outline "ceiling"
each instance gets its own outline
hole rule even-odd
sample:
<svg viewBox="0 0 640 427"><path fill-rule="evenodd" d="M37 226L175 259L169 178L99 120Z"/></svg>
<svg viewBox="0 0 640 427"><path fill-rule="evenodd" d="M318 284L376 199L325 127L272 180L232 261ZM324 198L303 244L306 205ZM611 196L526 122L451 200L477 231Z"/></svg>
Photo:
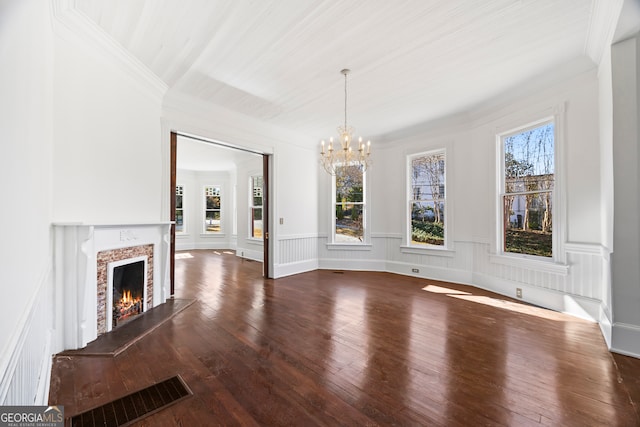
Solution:
<svg viewBox="0 0 640 427"><path fill-rule="evenodd" d="M237 169L238 165L258 159L258 164L261 164L261 155L234 148L181 135L177 135L177 152L176 159L177 169L181 170L202 171L232 171Z"/></svg>
<svg viewBox="0 0 640 427"><path fill-rule="evenodd" d="M581 71L596 66L588 48L592 35L594 11L610 0L348 0L75 0L75 7L142 62L166 84L170 91L209 102L272 124L310 136L309 141L314 143L335 133L335 128L344 121L344 77L338 72L344 68L352 69L348 79L348 123L365 137L380 136L466 111L569 64L578 64Z"/></svg>

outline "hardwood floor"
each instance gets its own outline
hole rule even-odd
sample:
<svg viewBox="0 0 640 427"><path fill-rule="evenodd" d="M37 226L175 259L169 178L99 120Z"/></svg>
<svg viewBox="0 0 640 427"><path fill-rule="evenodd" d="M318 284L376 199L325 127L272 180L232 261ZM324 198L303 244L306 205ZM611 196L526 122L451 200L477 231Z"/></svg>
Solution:
<svg viewBox="0 0 640 427"><path fill-rule="evenodd" d="M179 373L194 395L137 423L148 426L269 425L309 425L534 426L639 426L636 404L640 396L640 360L609 354L597 324L523 304L476 288L383 273L316 271L275 280L260 278L262 264L239 259L231 253L208 251L177 252L176 267L176 298L197 298L196 302L115 357L56 357L53 370L49 402L65 406L65 416L71 416Z"/></svg>

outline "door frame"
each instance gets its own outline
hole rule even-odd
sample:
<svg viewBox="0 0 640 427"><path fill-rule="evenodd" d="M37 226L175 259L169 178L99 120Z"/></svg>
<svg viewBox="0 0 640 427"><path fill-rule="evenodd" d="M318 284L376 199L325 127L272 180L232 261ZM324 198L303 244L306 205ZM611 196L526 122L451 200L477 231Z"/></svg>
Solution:
<svg viewBox="0 0 640 427"><path fill-rule="evenodd" d="M170 293L173 297L175 293L175 257L176 229L175 222L176 194L177 154L177 137L180 136L197 140L208 143L248 152L262 156L263 181L264 185L263 196L263 277L268 278L273 278L272 254L272 236L270 235L271 225L270 221L272 209L271 197L272 155L267 153L225 143L199 136L172 130L170 133L170 215L171 227L170 250Z"/></svg>

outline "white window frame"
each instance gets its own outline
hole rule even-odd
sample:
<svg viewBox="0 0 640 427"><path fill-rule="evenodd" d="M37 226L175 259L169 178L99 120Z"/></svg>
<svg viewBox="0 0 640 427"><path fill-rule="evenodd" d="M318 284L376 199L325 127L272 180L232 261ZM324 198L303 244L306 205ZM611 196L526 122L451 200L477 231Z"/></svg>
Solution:
<svg viewBox="0 0 640 427"><path fill-rule="evenodd" d="M505 265L529 268L534 268L553 273L564 275L568 274L568 267L566 263L566 253L564 249L566 238L566 198L564 148L565 109L562 103L549 109L547 114L539 114L537 119L526 121L522 119L520 126L509 126L506 130L496 131L496 176L495 235L495 255L491 256L491 262ZM505 252L503 246L503 200L505 180L504 161L504 147L503 138L541 126L551 122L554 124L554 188L552 200L552 216L553 220L552 237L552 257L545 257L527 254Z"/></svg>
<svg viewBox="0 0 640 427"><path fill-rule="evenodd" d="M224 231L223 217L224 195L223 186L218 184L207 184L202 187L201 199L202 207L201 211L202 221L202 235L221 235ZM206 228L207 211L206 200L206 193L208 188L217 188L219 191L220 203L220 207L218 210L220 213L220 231L208 231Z"/></svg>
<svg viewBox="0 0 640 427"><path fill-rule="evenodd" d="M449 157L450 151L446 145L422 151L406 153L405 158L405 204L403 244L401 246L401 252L406 253L423 254L427 253L433 255L449 257L454 257L453 246L451 239L452 231L452 207L449 184L449 173L451 161ZM411 223L413 195L412 186L412 163L413 159L426 156L440 154L441 152L444 156L444 245L420 244L412 244L412 227Z"/></svg>
<svg viewBox="0 0 640 427"><path fill-rule="evenodd" d="M178 196L178 188L181 187L181 192L180 196L182 197L182 208L180 208L182 212L182 230L180 231L177 230L177 214L176 217L176 234L183 235L187 234L187 218L185 212L186 191L185 190L186 186L183 184L176 184L176 196ZM176 212L178 209L176 206Z"/></svg>
<svg viewBox="0 0 640 427"><path fill-rule="evenodd" d="M370 197L368 181L368 174L366 170L363 171L363 200L362 204L363 208L362 218L363 224L363 238L362 242L339 242L335 240L336 232L336 176L331 176L330 215L330 227L327 247L329 250L334 249L339 250L343 249L354 250L370 250L372 246L370 242L370 232L369 203ZM336 165L336 167L345 166L346 164L342 163Z"/></svg>
<svg viewBox="0 0 640 427"><path fill-rule="evenodd" d="M263 241L264 235L261 237L253 237L253 230L252 213L255 208L260 208L262 211L262 217L264 220L264 178L262 174L251 174L249 177L249 196L248 223L248 238L252 240ZM258 177L262 178L262 188L261 186L262 194L261 196L263 204L261 205L253 205L253 179ZM264 223L263 221L262 231L264 234Z"/></svg>

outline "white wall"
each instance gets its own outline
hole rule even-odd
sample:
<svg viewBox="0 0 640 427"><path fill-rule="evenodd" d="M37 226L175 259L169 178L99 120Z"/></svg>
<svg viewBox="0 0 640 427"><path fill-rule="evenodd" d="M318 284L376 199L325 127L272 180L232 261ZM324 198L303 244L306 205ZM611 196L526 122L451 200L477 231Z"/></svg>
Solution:
<svg viewBox="0 0 640 427"><path fill-rule="evenodd" d="M439 124L430 129L423 127L413 132L406 130L400 136L375 145L374 163L369 172L372 188L371 206L372 234L371 248L365 250L339 249L326 246L327 238L317 239L320 268L338 268L386 271L472 284L514 297L516 287L523 288L524 300L558 310L567 311L583 317L599 320L606 289L603 279L607 263L602 241L599 128L598 123L598 79L595 66L590 70L561 82L497 105L478 109ZM496 134L523 126L556 114L563 155L558 158L556 175L564 180L565 188L555 209L554 228L560 235L562 246L556 263L527 261L504 261L496 255L497 195ZM449 251L434 250L417 253L400 249L405 239L406 194L405 175L406 155L439 148L447 149L447 208L451 215L447 226L451 237ZM329 186L330 178L320 171L319 208L321 235L328 233ZM412 273L413 268L419 269L419 274Z"/></svg>
<svg viewBox="0 0 640 427"><path fill-rule="evenodd" d="M55 46L56 58L54 69L54 105L55 139L53 179L55 198L53 206L53 217L56 222L81 222L112 223L160 221L162 178L160 113L162 89L153 79L149 80L138 65L120 58L116 48L101 40L97 41L82 33L69 31L63 24L57 24Z"/></svg>
<svg viewBox="0 0 640 427"><path fill-rule="evenodd" d="M632 37L614 44L611 50L612 80L612 102L613 132L612 136L614 193L613 250L611 256L613 326L612 337L612 348L619 352L640 357L640 221L638 215L638 207L640 203L640 163L638 147L640 143L640 36L637 34Z"/></svg>
<svg viewBox="0 0 640 427"><path fill-rule="evenodd" d="M176 176L176 185L184 185L183 203L186 229L185 233L176 233L176 250L201 249L235 249L235 236L233 232L234 211L233 200L233 194L236 181L235 174L228 171L191 171L178 169ZM221 233L204 233L204 187L208 185L220 186L221 190Z"/></svg>
<svg viewBox="0 0 640 427"><path fill-rule="evenodd" d="M49 2L0 0L0 128L3 134L0 168L4 191L0 220L5 224L0 245L0 284L4 303L0 315L0 404L43 404L47 394L44 386L48 381L47 365L50 361L52 272L50 227L53 195L51 185L52 165L52 91L53 57Z"/></svg>
<svg viewBox="0 0 640 427"><path fill-rule="evenodd" d="M306 148L311 136L297 134L296 132L268 125L247 117L197 100L184 98L169 91L163 102L163 127L167 132L163 132L164 143L168 146L168 131L174 130L218 141L269 155L272 159L271 182L271 197L273 209L271 213L271 240L273 245L271 259L276 269L272 274L276 277L317 268L318 199L316 190L318 185L318 166L315 149ZM302 246L298 245L300 237L314 243ZM166 150L163 159L165 165L170 161ZM168 217L168 197L165 202ZM278 220L281 216L284 222L281 226Z"/></svg>
<svg viewBox="0 0 640 427"><path fill-rule="evenodd" d="M237 244L236 255L262 262L264 253L264 247L262 239L251 238L251 231L249 201L251 195L250 190L250 176L263 175L263 163L261 155L255 157L238 165L237 174L236 196L237 198Z"/></svg>

